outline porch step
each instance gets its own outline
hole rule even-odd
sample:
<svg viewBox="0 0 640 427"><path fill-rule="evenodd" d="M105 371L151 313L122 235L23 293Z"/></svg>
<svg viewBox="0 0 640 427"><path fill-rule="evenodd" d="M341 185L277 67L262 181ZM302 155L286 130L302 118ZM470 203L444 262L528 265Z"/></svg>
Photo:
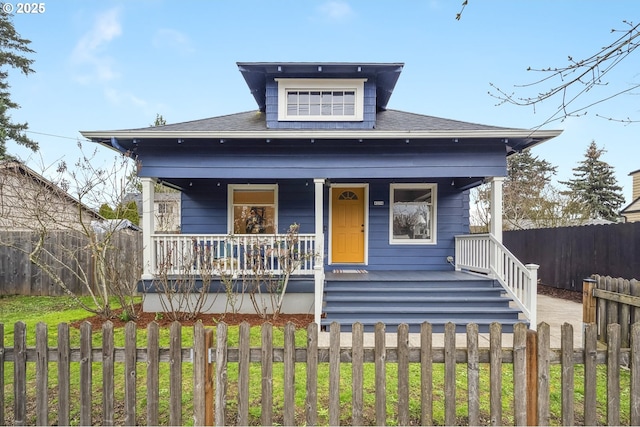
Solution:
<svg viewBox="0 0 640 427"><path fill-rule="evenodd" d="M454 323L458 332L464 332L468 323L477 323L481 332L488 332L491 322L500 322L504 332L511 332L516 323L521 322L520 311L510 305L511 301L500 286L490 279L473 275L450 274L448 278L443 271L431 278L427 272L417 279L415 274L403 275L401 271L394 274L360 274L353 278L348 275L334 275L326 280L323 311L324 315L321 324L326 330L333 321L339 323L342 331L350 332L352 324L358 322L363 324L365 331L372 332L377 322L385 323L387 332L395 332L399 324L408 323L410 332L419 332L421 323L428 322L432 325L434 332L443 332L445 323Z"/></svg>

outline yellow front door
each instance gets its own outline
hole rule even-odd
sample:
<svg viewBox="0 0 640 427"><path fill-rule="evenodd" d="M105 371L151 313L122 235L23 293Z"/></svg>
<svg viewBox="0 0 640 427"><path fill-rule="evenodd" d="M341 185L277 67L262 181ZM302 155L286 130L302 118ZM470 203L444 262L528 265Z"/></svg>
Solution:
<svg viewBox="0 0 640 427"><path fill-rule="evenodd" d="M364 187L358 187L349 188L343 187L334 187L332 190L332 209L331 213L332 217L331 235L332 243L332 263L364 263L365 259L365 220Z"/></svg>

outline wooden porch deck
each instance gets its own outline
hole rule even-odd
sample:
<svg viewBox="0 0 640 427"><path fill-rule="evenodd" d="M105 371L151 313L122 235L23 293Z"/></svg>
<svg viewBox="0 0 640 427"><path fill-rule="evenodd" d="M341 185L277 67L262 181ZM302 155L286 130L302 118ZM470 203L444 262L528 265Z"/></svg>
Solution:
<svg viewBox="0 0 640 427"><path fill-rule="evenodd" d="M446 271L412 270L384 270L384 271L361 269L350 269L345 268L340 272L335 272L330 270L325 273L325 281L343 281L356 282L361 281L365 282L370 281L395 281L399 282L406 281L458 281L462 282L472 280L485 280L492 281L493 279L481 274L451 270ZM358 273L357 270L363 270L368 271L365 273ZM354 272L346 272L350 270Z"/></svg>

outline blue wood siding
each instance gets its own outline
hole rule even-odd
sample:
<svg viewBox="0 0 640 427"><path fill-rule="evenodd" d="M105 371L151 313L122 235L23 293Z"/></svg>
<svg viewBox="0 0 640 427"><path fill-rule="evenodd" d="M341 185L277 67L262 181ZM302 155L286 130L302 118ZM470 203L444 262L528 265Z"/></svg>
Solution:
<svg viewBox="0 0 640 427"><path fill-rule="evenodd" d="M303 121L278 121L278 85L276 81L272 80L266 82L266 124L268 128L273 129L372 129L375 127L376 109L376 83L370 79L364 83L364 94L363 121L344 122L318 121L307 122Z"/></svg>
<svg viewBox="0 0 640 427"><path fill-rule="evenodd" d="M253 144L219 143L215 141L196 145L184 144L170 147L142 146L138 149L140 158L144 159L139 175L169 179L192 178L222 178L243 180L301 178L319 178L354 179L432 177L436 178L506 176L505 145L500 142L473 141L453 144L449 141L413 141L407 144L403 141L366 141L362 143L348 140L311 142L307 140L283 143L277 142L257 142Z"/></svg>
<svg viewBox="0 0 640 427"><path fill-rule="evenodd" d="M469 233L469 192L457 190L450 185L451 179L432 179L425 178L418 180L369 180L369 213L368 246L369 262L365 268L372 270L439 270L454 269L446 261L446 256L453 256L455 247L454 235ZM389 245L389 190L391 182L434 182L438 184L437 215L437 245ZM227 233L227 185L234 181L220 181L220 187L216 181L200 180L182 193L182 233ZM279 231L285 233L291 223L298 223L302 233L314 233L314 183L309 180L278 180ZM325 186L324 226L328 229L329 201L329 189ZM373 201L384 201L384 206L374 206ZM273 183L277 181L253 181L255 184ZM326 234L325 248L328 248L329 233ZM342 268L336 264L327 268Z"/></svg>

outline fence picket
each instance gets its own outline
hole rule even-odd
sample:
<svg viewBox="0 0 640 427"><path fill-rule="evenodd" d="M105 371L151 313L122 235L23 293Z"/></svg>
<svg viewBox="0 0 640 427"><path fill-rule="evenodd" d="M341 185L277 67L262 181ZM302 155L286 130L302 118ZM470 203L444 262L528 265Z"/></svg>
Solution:
<svg viewBox="0 0 640 427"><path fill-rule="evenodd" d="M42 426L49 425L48 420L48 372L48 332L46 324L39 322L36 326L36 390L40 391L36 395L36 419L37 425Z"/></svg>
<svg viewBox="0 0 640 427"><path fill-rule="evenodd" d="M352 325L352 416L351 425L363 425L363 409L364 405L363 394L364 374L363 370L364 356L364 329L362 323L358 322Z"/></svg>
<svg viewBox="0 0 640 427"><path fill-rule="evenodd" d="M397 336L398 368L398 377L397 418L398 425L409 425L409 328L407 324L403 323L398 326Z"/></svg>
<svg viewBox="0 0 640 427"><path fill-rule="evenodd" d="M115 391L114 363L114 337L113 322L107 321L102 326L102 375L103 387L102 404L104 417L103 424L109 426L114 425L114 395Z"/></svg>
<svg viewBox="0 0 640 427"><path fill-rule="evenodd" d="M433 358L432 343L432 325L427 322L423 322L420 328L420 348L421 394L421 424L424 426L429 426L433 424L433 399L432 362Z"/></svg>
<svg viewBox="0 0 640 427"><path fill-rule="evenodd" d="M284 414L283 418L285 427L295 425L295 325L289 321L285 326L284 333Z"/></svg>
<svg viewBox="0 0 640 427"><path fill-rule="evenodd" d="M203 322L199 321L195 323L193 330L193 348L194 352L193 365L193 393L194 415L194 425L200 426L205 424L204 414L206 414L205 399L206 375L206 366L208 362L208 357L205 339L205 330Z"/></svg>
<svg viewBox="0 0 640 427"><path fill-rule="evenodd" d="M268 426L272 425L273 406L273 347L272 324L268 323L264 323L262 326L262 346L261 350L262 386L261 413L261 424L264 426Z"/></svg>
<svg viewBox="0 0 640 427"><path fill-rule="evenodd" d="M631 371L630 380L631 384L630 389L630 425L640 425L640 323L632 325L631 332L631 338L630 342L631 346L631 352L630 363Z"/></svg>
<svg viewBox="0 0 640 427"><path fill-rule="evenodd" d="M495 426L502 425L502 328L499 323L493 322L490 326L490 419L491 425Z"/></svg>
<svg viewBox="0 0 640 427"><path fill-rule="evenodd" d="M611 323L608 327L607 356L607 424L611 426L616 425L620 425L620 338L620 325Z"/></svg>
<svg viewBox="0 0 640 427"><path fill-rule="evenodd" d="M169 424L175 426L182 425L182 405L181 401L182 393L182 351L181 351L182 337L181 322L175 321L170 324L170 340L169 344L170 372L169 399Z"/></svg>
<svg viewBox="0 0 640 427"><path fill-rule="evenodd" d="M307 425L317 425L317 392L318 360L318 329L317 324L313 323L308 325L307 329L306 368L306 388L307 394L305 402L305 417Z"/></svg>
<svg viewBox="0 0 640 427"><path fill-rule="evenodd" d="M136 364L137 360L136 353L136 344L137 328L134 322L130 321L125 324L125 381L124 385L125 399L125 423L132 426L136 424L136 385L137 381L136 370Z"/></svg>
<svg viewBox="0 0 640 427"><path fill-rule="evenodd" d="M480 425L480 385L479 348L478 337L479 329L477 324L473 323L467 325L467 372L468 394L468 421L469 425Z"/></svg>
<svg viewBox="0 0 640 427"><path fill-rule="evenodd" d="M538 414L537 412L538 425L550 425L550 373L550 325L544 322L539 324L537 329L538 339L538 400Z"/></svg>
<svg viewBox="0 0 640 427"><path fill-rule="evenodd" d="M526 332L527 328L524 323L518 323L514 325L513 340L513 363L514 385L514 420L516 425L527 425L527 409L526 405L527 401L526 366Z"/></svg>
<svg viewBox="0 0 640 427"><path fill-rule="evenodd" d="M629 347L630 337L630 305L621 303L617 305L619 305L619 318L617 322L620 326L621 346L627 348ZM618 292L625 295L630 295L630 285L629 280L625 280L621 278L617 278L618 286Z"/></svg>
<svg viewBox="0 0 640 427"><path fill-rule="evenodd" d="M444 385L445 425L452 425L456 424L456 368L455 335L456 325L450 322L445 324L444 335L444 360L445 372Z"/></svg>
<svg viewBox="0 0 640 427"><path fill-rule="evenodd" d="M375 380L375 419L376 425L381 426L386 425L386 341L385 326L383 323L377 322L374 328Z"/></svg>
<svg viewBox="0 0 640 427"><path fill-rule="evenodd" d="M160 356L159 345L159 325L155 322L151 322L147 327L147 380L146 384L147 388L147 425L159 425L159 360Z"/></svg>
<svg viewBox="0 0 640 427"><path fill-rule="evenodd" d="M227 367L227 353L228 331L227 325L221 322L217 327L216 354L216 375L215 398L215 424L219 426L225 425L226 417L226 405L227 383L228 376Z"/></svg>
<svg viewBox="0 0 640 427"><path fill-rule="evenodd" d="M585 327L584 340L584 356L585 354L584 367L584 421L585 425L596 425L597 421L596 405L597 397L596 391L597 381L597 325L588 323Z"/></svg>
<svg viewBox="0 0 640 427"><path fill-rule="evenodd" d="M561 327L561 359L562 371L561 375L562 379L562 425L574 425L574 373L573 350L573 329L572 325L568 323L564 323Z"/></svg>
<svg viewBox="0 0 640 427"><path fill-rule="evenodd" d="M84 321L80 327L80 425L92 425L92 337L91 323Z"/></svg>
<svg viewBox="0 0 640 427"><path fill-rule="evenodd" d="M19 426L26 424L26 404L27 400L26 385L26 363L27 359L26 336L26 325L22 322L17 322L14 326L14 423Z"/></svg>
<svg viewBox="0 0 640 427"><path fill-rule="evenodd" d="M244 426L249 425L249 377L250 355L250 325L246 322L242 322L239 328L239 352L238 375L238 425Z"/></svg>
<svg viewBox="0 0 640 427"><path fill-rule="evenodd" d="M58 384L58 425L70 425L70 356L71 352L70 347L70 339L69 324L65 323L60 323L58 327L57 354Z"/></svg>

